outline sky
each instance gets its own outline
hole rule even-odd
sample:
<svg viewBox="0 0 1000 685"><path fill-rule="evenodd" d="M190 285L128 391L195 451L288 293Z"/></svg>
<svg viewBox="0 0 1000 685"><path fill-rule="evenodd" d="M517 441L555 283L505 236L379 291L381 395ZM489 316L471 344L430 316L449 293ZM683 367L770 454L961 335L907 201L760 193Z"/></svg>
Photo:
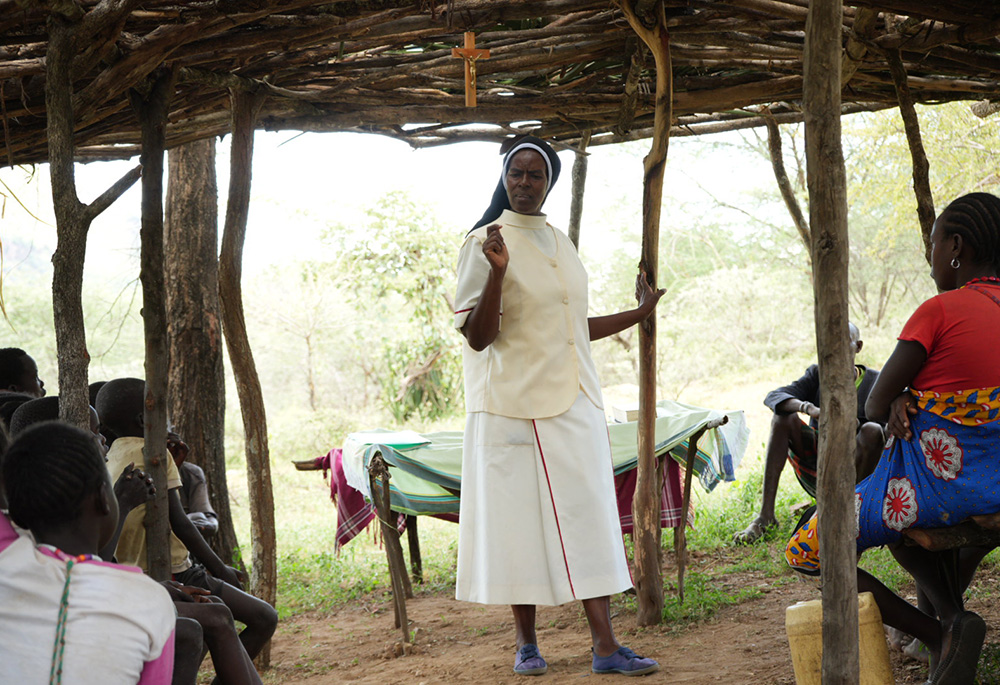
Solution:
<svg viewBox="0 0 1000 685"><path fill-rule="evenodd" d="M501 159L496 143L465 143L415 150L404 142L372 134L258 132L255 139L251 204L244 258L244 275L249 279L270 265L316 254L323 229L329 224L364 225L364 210L390 190L404 190L433 208L442 225L464 233L482 215L499 176ZM713 205L709 195L728 196L774 182L766 160L717 150L694 138L672 140L661 230L679 223L688 226ZM31 168L0 168L2 215L0 219L0 241L4 246L4 278L10 281L39 270L51 273L50 259L56 243L47 164ZM581 232L584 246L599 251L608 241L621 239L608 226L624 222L633 224L637 235L641 227L642 158L648 148L649 141L591 147ZM140 189L138 183L93 222L88 242L87 277L125 284L138 276ZM79 197L88 203L138 162L131 160L77 165L76 174ZM564 169L545 206L551 224L565 228L568 222L573 154L564 150L560 155ZM217 146L218 183L220 191L220 226L224 216L229 160L229 137L224 137Z"/></svg>

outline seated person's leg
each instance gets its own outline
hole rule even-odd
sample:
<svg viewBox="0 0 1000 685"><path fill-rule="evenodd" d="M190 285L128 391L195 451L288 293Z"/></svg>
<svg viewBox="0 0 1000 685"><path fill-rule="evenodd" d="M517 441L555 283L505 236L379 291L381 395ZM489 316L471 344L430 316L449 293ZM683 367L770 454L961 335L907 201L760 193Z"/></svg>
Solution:
<svg viewBox="0 0 1000 685"><path fill-rule="evenodd" d="M213 595L219 597L235 618L246 626L240 634L240 639L251 659L256 657L273 634L278 620L277 612L270 604L231 585L209 574L203 566L197 564L186 571L175 575L176 580L184 584L206 589Z"/></svg>
<svg viewBox="0 0 1000 685"><path fill-rule="evenodd" d="M232 613L224 604L213 602L182 602L177 604L179 614L196 620L202 627L205 644L211 654L218 682L224 685L260 685L261 681L250 659L237 635Z"/></svg>
<svg viewBox="0 0 1000 685"><path fill-rule="evenodd" d="M860 483L864 478L871 474L880 459L885 443L885 435L881 426L874 422L867 422L861 426L856 437L856 482Z"/></svg>
<svg viewBox="0 0 1000 685"><path fill-rule="evenodd" d="M962 573L961 550L930 552L919 547L908 547L900 544L890 547L893 555L903 568L909 572L930 601L939 619L941 638L938 644L925 640L924 636L914 634L931 650L931 664L939 664L930 682L954 685L971 685L974 681L985 632L985 623L976 613L965 611L962 598L964 580L971 580L971 574ZM978 566L978 552L969 556Z"/></svg>
<svg viewBox="0 0 1000 685"><path fill-rule="evenodd" d="M761 505L758 515L745 530L734 536L734 542L741 544L751 544L761 538L769 527L777 524L774 510L776 495L782 471L791 449L795 446L805 454L808 438L803 438L803 429L807 427L796 414L773 414L770 435L765 454L765 462Z"/></svg>
<svg viewBox="0 0 1000 685"><path fill-rule="evenodd" d="M273 634L276 628L278 620L277 612L270 604L231 585L223 582L223 587L218 594L229 609L235 619L245 624L245 628L240 634L240 639L251 658L256 658Z"/></svg>
<svg viewBox="0 0 1000 685"><path fill-rule="evenodd" d="M175 654L172 681L172 685L195 685L203 653L203 634L202 627L196 620L178 615L176 623L175 642Z"/></svg>

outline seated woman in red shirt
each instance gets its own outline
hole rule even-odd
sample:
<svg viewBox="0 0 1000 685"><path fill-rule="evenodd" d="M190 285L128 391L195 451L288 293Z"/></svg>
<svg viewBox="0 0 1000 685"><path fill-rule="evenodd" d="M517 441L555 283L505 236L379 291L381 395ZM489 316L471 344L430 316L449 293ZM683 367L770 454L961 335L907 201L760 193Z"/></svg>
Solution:
<svg viewBox="0 0 1000 685"><path fill-rule="evenodd" d="M887 422L893 439L886 448L873 474L857 486L858 551L889 544L896 559L913 577L934 608L931 616L898 597L867 572L858 570L858 589L874 593L885 623L921 639L932 655L932 683L972 684L986 628L981 616L964 610L961 594L988 549L961 550L958 579L954 577L954 552L930 552L919 547L904 547L900 542L904 529L951 527L973 516L1000 512L1000 379L1000 199L987 193L971 193L952 202L937 219L932 232L932 277L942 293L923 303L909 319L865 406L870 419ZM791 567L810 574L819 571L815 516L799 528L785 550Z"/></svg>

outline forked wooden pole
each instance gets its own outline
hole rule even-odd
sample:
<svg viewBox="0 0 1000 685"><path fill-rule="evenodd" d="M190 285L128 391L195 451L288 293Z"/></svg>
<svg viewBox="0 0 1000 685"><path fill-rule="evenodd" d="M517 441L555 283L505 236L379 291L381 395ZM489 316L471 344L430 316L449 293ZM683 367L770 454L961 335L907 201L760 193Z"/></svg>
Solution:
<svg viewBox="0 0 1000 685"><path fill-rule="evenodd" d="M660 500L661 472L655 454L656 382L656 335L655 316L651 316L640 325L640 390L638 432L638 458L636 488L633 501L634 525L633 533L635 571L634 578L640 626L662 623L663 593L661 558ZM673 88L669 38L662 3L655 3L650 16L639 13L631 0L623 0L621 6L631 27L648 46L655 60L656 72L656 97L652 145L644 160L643 199L643 234L640 266L653 290L657 287L659 229L663 184L672 115Z"/></svg>

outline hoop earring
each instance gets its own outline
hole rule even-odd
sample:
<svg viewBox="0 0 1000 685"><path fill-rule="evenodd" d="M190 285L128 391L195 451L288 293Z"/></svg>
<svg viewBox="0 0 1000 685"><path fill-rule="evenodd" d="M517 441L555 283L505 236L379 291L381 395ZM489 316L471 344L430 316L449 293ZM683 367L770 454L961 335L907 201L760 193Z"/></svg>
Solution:
<svg viewBox="0 0 1000 685"><path fill-rule="evenodd" d="M950 265L953 269L957 269L960 268L960 262L957 257L951 260Z"/></svg>

